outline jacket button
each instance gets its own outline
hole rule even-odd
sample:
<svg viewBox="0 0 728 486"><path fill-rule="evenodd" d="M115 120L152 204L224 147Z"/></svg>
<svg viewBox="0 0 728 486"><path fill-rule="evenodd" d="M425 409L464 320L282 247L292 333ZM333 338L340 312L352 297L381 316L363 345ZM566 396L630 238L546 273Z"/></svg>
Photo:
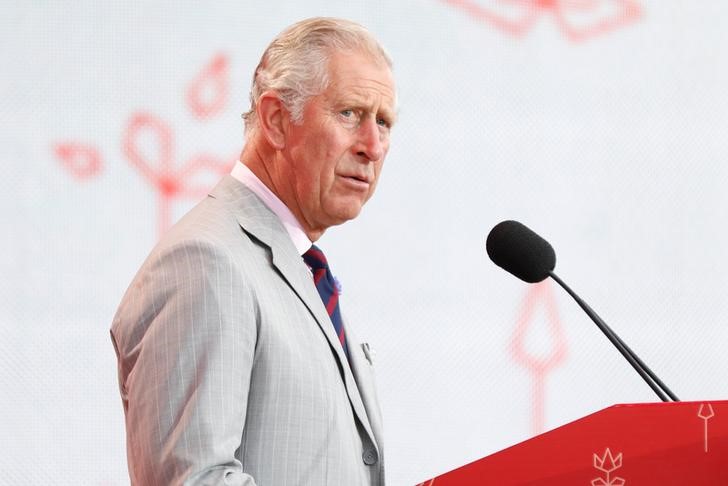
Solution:
<svg viewBox="0 0 728 486"><path fill-rule="evenodd" d="M375 464L378 460L378 455L376 450L374 449L368 449L364 451L363 456L362 455L364 464L368 465L370 466Z"/></svg>

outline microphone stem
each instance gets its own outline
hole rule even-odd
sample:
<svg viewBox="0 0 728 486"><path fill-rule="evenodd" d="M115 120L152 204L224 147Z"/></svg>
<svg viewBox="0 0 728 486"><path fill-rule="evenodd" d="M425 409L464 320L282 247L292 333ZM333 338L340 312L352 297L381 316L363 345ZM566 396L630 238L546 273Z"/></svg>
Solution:
<svg viewBox="0 0 728 486"><path fill-rule="evenodd" d="M568 293L587 314L603 333L625 358L643 379L653 390L663 402L674 401L680 401L677 397L652 371L621 339L595 312L589 305L585 302L553 272L549 270L549 275Z"/></svg>

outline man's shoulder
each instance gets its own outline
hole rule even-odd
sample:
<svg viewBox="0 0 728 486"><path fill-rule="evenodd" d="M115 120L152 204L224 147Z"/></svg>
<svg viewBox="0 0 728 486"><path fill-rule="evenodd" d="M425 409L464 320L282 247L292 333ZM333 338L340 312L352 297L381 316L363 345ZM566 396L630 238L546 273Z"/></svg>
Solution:
<svg viewBox="0 0 728 486"><path fill-rule="evenodd" d="M241 228L240 223L241 215L246 214L254 218L257 208L250 208L256 204L254 195L241 184L230 177L225 177L210 192L207 196L196 204L171 227L165 233L156 245L155 250L175 246L185 242L197 242L218 245L233 241L239 241Z"/></svg>
<svg viewBox="0 0 728 486"><path fill-rule="evenodd" d="M176 246L185 242L193 242L206 243L212 245L220 245L240 238L240 227L233 207L220 200L209 195L197 204L184 215L162 237L157 245L157 249L165 248L171 246Z"/></svg>
<svg viewBox="0 0 728 486"><path fill-rule="evenodd" d="M227 191L217 191L225 182L225 178L210 194L200 201L167 230L151 250L139 270L139 275L177 265L176 262L192 257L199 259L198 263L213 264L217 262L231 262L243 260L250 254L251 239L241 226L239 219L240 212L245 210L246 201Z"/></svg>
<svg viewBox="0 0 728 486"><path fill-rule="evenodd" d="M162 238L158 246L175 245L182 241L200 241L215 245L234 243L239 244L241 236L245 239L245 233L260 233L262 228L264 234L284 230L275 214L248 188L230 176L226 176L212 189L208 195L181 218Z"/></svg>
<svg viewBox="0 0 728 486"><path fill-rule="evenodd" d="M145 295L153 300L172 293L178 286L183 285L204 291L207 279L224 273L228 278L238 282L249 281L249 271L258 271L260 263L268 260L265 248L258 244L244 231L238 220L239 205L232 204L229 198L209 195L190 210L162 236L142 263L127 290L117 313Z"/></svg>

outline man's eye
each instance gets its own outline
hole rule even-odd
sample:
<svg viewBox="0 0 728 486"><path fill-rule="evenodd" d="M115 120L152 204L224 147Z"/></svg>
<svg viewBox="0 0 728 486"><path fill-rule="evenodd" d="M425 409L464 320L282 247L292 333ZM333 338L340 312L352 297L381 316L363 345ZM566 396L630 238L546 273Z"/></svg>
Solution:
<svg viewBox="0 0 728 486"><path fill-rule="evenodd" d="M349 109L345 109L345 110L340 111L340 113L343 117L348 118L352 117L354 114L353 110Z"/></svg>
<svg viewBox="0 0 728 486"><path fill-rule="evenodd" d="M378 125L388 128L390 127L390 124L388 120L380 117L376 121Z"/></svg>

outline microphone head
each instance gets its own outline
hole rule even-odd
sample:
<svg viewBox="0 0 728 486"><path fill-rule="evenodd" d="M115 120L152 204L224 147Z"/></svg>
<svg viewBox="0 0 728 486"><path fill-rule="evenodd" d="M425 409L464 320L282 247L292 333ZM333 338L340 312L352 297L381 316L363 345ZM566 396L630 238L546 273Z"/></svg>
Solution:
<svg viewBox="0 0 728 486"><path fill-rule="evenodd" d="M491 260L497 265L520 279L530 283L536 283L544 280L555 267L556 259L554 249L548 242L524 225L516 221L508 220L495 225L487 237L486 246L487 252Z"/></svg>

